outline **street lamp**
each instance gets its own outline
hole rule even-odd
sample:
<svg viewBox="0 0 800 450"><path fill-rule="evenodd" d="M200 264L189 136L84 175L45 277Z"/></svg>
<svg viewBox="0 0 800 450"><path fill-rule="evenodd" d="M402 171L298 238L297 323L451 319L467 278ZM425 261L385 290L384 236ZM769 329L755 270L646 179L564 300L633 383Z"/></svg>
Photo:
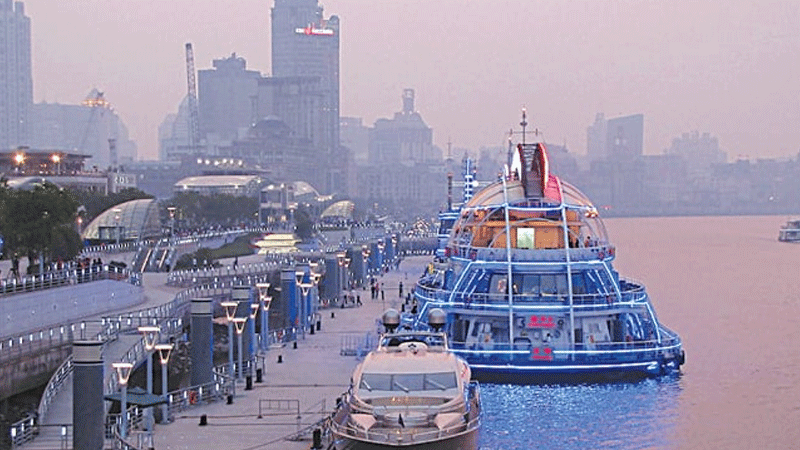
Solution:
<svg viewBox="0 0 800 450"><path fill-rule="evenodd" d="M233 391L232 393L235 397L235 379L233 357L233 321L238 304L237 302L229 301L224 302L219 303L225 310L228 328L229 360L228 373L233 381Z"/></svg>
<svg viewBox="0 0 800 450"><path fill-rule="evenodd" d="M237 370L236 379L239 380L243 375L243 339L242 335L247 321L247 317L234 317L233 322L235 326L238 340L238 366Z"/></svg>
<svg viewBox="0 0 800 450"><path fill-rule="evenodd" d="M264 350L268 350L268 336L269 338L268 329L269 326L268 321L268 314L270 305L272 298L268 294L268 290L270 286L270 283L256 283L256 287L258 291L259 301L262 307L261 322L261 348Z"/></svg>
<svg viewBox="0 0 800 450"><path fill-rule="evenodd" d="M56 174L60 176L61 166L61 155L57 153L54 153L51 157L51 159L56 166L57 168Z"/></svg>
<svg viewBox="0 0 800 450"><path fill-rule="evenodd" d="M301 296L298 301L299 308L297 308L298 320L296 320L296 324L299 325L304 339L305 337L305 330L304 307L302 297L305 297L302 293L302 283L306 273L302 270L298 270L295 272L296 280L296 285L300 290Z"/></svg>
<svg viewBox="0 0 800 450"><path fill-rule="evenodd" d="M168 363L171 352L174 346L173 344L159 344L154 347L158 352L162 370L161 376L162 382L162 396L167 400L168 378ZM162 406L162 410L161 423L168 423L168 406L165 402Z"/></svg>
<svg viewBox="0 0 800 450"><path fill-rule="evenodd" d="M127 385L133 367L133 363L123 362L112 363L112 366L116 371L119 382L122 388L121 399L121 408L120 413L122 417L120 432L120 436L123 440L127 438Z"/></svg>
<svg viewBox="0 0 800 450"><path fill-rule="evenodd" d="M15 168L17 173L19 173L21 168L25 163L25 154L22 152L17 152L14 156L14 161L17 167Z"/></svg>
<svg viewBox="0 0 800 450"><path fill-rule="evenodd" d="M168 206L167 209L169 213L170 223L170 238L172 238L174 234L174 220L177 207L173 206Z"/></svg>
<svg viewBox="0 0 800 450"><path fill-rule="evenodd" d="M141 326L137 328L143 337L145 350L147 357L147 394L153 394L152 355L152 351L154 350L160 330L159 326ZM147 408L147 425L149 430L152 431L153 420L153 413L152 408Z"/></svg>

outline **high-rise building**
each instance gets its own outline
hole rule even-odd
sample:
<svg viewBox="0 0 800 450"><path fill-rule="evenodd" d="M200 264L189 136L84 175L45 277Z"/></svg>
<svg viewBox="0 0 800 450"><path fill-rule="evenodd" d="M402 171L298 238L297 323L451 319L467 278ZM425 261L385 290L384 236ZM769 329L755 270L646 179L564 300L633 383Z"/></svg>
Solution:
<svg viewBox="0 0 800 450"><path fill-rule="evenodd" d="M260 72L246 69L246 59L233 53L230 57L213 60L213 69L199 70L198 75L199 116L200 122L201 140L209 134L215 134L217 139L224 140L230 140L237 137L239 128L247 128L253 124L260 118L257 112L257 95L258 81L261 77Z"/></svg>
<svg viewBox="0 0 800 450"><path fill-rule="evenodd" d="M87 168L95 167L101 170L138 160L136 143L130 139L127 127L101 92L93 88L80 105L73 105L53 103L38 103L32 106L30 114L30 147L73 152L91 157L86 162Z"/></svg>
<svg viewBox="0 0 800 450"><path fill-rule="evenodd" d="M590 161L603 160L609 155L606 152L606 132L607 122L603 113L597 113L593 124L588 127L587 132L587 154Z"/></svg>
<svg viewBox="0 0 800 450"><path fill-rule="evenodd" d="M33 101L32 84L31 43L30 21L29 17L25 16L23 3L10 0L0 0L0 150L9 149L28 144L29 120L30 109Z"/></svg>
<svg viewBox="0 0 800 450"><path fill-rule="evenodd" d="M320 94L319 115L322 126L322 135L313 139L319 146L319 150L329 155L338 151L339 141L339 98L340 94L339 81L339 18L335 15L325 20L322 9L317 0L276 0L271 12L272 56L272 76L277 78L290 77L318 77Z"/></svg>
<svg viewBox="0 0 800 450"><path fill-rule="evenodd" d="M427 125L414 107L414 89L404 89L402 99L403 107L401 111L394 114L393 119L378 119L370 131L369 150L369 162L378 164L385 163L402 164L408 166L421 163L442 163L442 155L433 145L432 141L433 131Z"/></svg>
<svg viewBox="0 0 800 450"><path fill-rule="evenodd" d="M641 114L635 114L616 118L608 120L606 124L606 154L609 158L617 160L639 156L643 155L643 135L644 130L643 126L644 116Z"/></svg>

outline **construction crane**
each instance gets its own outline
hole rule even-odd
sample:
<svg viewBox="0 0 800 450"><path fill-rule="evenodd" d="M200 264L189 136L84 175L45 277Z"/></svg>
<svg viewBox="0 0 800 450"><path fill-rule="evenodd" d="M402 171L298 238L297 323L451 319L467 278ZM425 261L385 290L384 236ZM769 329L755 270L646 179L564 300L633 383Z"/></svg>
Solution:
<svg viewBox="0 0 800 450"><path fill-rule="evenodd" d="M185 45L186 53L186 61L188 92L188 97L189 117L188 130L189 146L196 156L198 156L200 147L200 131L197 92L196 77L192 44L187 42Z"/></svg>

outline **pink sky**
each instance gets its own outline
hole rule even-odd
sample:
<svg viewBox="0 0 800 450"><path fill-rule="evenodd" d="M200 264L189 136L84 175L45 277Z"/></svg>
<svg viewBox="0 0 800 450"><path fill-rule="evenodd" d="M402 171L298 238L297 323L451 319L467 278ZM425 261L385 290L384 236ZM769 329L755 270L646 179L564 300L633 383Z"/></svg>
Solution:
<svg viewBox="0 0 800 450"><path fill-rule="evenodd" d="M503 143L508 129L518 123L520 107L527 106L530 121L544 132L547 142L566 143L573 153L586 152L586 129L598 111L609 117L639 113L645 116L645 153L661 153L677 135L693 130L714 134L730 158L794 156L800 151L800 3L795 0L652 0L630 1L592 0L331 0L323 2L326 16L334 14L341 18L341 114L362 117L367 125L400 109L402 88L415 88L417 109L434 131L434 143L444 148L449 138L455 147L475 148ZM197 69L210 68L212 60L235 52L247 59L248 68L270 73L270 0L24 0L32 25L34 101L79 103L94 86L103 91L127 125L143 159L157 158L157 128L167 113L174 113L186 90L184 43L193 42Z"/></svg>

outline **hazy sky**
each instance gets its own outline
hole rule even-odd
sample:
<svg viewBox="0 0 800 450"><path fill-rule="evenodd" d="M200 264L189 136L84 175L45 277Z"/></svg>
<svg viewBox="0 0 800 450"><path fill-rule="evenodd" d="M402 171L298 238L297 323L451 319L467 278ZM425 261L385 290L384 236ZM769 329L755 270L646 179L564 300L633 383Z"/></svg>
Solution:
<svg viewBox="0 0 800 450"><path fill-rule="evenodd" d="M341 114L362 117L368 125L401 109L401 89L408 87L416 90L416 108L434 131L434 142L444 149L449 138L454 146L472 148L503 144L508 129L518 123L520 107L527 106L530 121L544 132L547 142L566 143L573 153L586 152L586 129L599 111L609 117L639 113L645 116L645 153L659 153L670 145L672 138L694 129L717 136L728 156L795 156L800 149L800 3L796 0L647 0L635 1L579 0L324 0L325 16L338 15L341 20ZM193 42L197 69L209 68L213 59L236 53L246 58L249 68L270 74L270 0L25 0L26 12L32 22L34 101L79 103L94 86L103 91L128 126L142 159L157 158L157 128L167 113L174 113L186 92L184 43Z"/></svg>

